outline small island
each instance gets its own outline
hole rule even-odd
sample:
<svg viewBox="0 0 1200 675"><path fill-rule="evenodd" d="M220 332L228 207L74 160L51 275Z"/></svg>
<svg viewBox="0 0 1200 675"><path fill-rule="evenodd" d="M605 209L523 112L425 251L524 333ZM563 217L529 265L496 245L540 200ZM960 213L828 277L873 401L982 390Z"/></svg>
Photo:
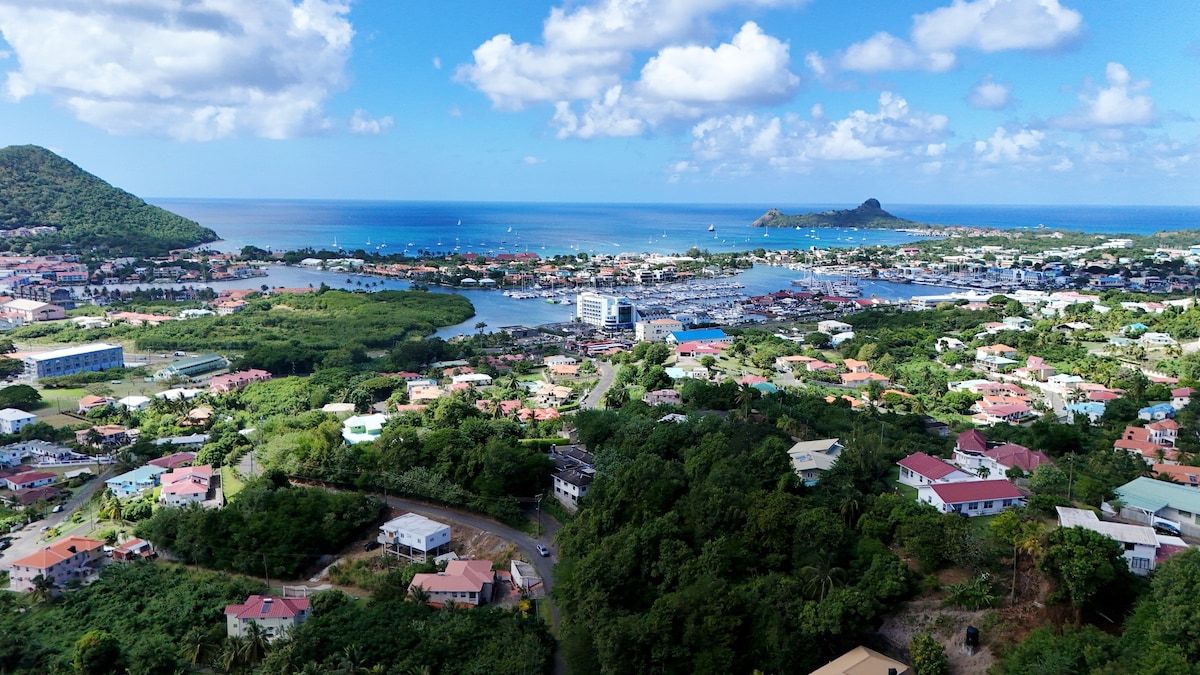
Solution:
<svg viewBox="0 0 1200 675"><path fill-rule="evenodd" d="M899 218L882 209L880 202L872 197L854 209L832 210L795 215L784 214L774 207L752 223L753 227L843 228L886 229L929 229L931 225Z"/></svg>

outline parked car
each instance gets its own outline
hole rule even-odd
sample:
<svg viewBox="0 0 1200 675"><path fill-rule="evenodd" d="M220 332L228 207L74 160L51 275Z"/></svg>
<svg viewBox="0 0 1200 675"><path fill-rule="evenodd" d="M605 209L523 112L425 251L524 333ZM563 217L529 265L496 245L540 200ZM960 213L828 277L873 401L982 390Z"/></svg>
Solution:
<svg viewBox="0 0 1200 675"><path fill-rule="evenodd" d="M60 504L53 506L52 513L58 513L62 511L64 506Z"/></svg>
<svg viewBox="0 0 1200 675"><path fill-rule="evenodd" d="M377 541L368 541L364 546L364 551L371 551L377 549L381 547L381 543Z"/></svg>
<svg viewBox="0 0 1200 675"><path fill-rule="evenodd" d="M174 351L174 356L178 357L182 357L186 356L186 352L182 351Z"/></svg>
<svg viewBox="0 0 1200 675"><path fill-rule="evenodd" d="M548 549L545 545L539 544L536 547L539 554L543 557L549 557L550 553Z"/></svg>

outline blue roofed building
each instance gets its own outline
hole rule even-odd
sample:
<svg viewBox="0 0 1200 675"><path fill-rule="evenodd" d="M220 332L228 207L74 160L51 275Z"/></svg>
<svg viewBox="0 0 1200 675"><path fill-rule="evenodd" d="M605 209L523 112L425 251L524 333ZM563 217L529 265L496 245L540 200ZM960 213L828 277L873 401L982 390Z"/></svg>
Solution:
<svg viewBox="0 0 1200 675"><path fill-rule="evenodd" d="M1138 413L1139 419L1150 421L1156 421L1174 417L1176 412L1175 408L1169 403L1161 403L1140 409Z"/></svg>
<svg viewBox="0 0 1200 675"><path fill-rule="evenodd" d="M148 464L121 475L105 480L106 485L118 498L123 499L135 497L158 486L159 475L167 471L167 468Z"/></svg>
<svg viewBox="0 0 1200 675"><path fill-rule="evenodd" d="M721 329L697 329L695 330L677 331L669 334L666 341L676 344L681 344L687 342L720 343L731 344L734 340Z"/></svg>
<svg viewBox="0 0 1200 675"><path fill-rule="evenodd" d="M1098 423L1104 414L1105 410L1105 405L1098 402L1081 402L1067 405L1066 409L1071 422L1074 423L1075 417L1080 416L1086 417L1093 424Z"/></svg>

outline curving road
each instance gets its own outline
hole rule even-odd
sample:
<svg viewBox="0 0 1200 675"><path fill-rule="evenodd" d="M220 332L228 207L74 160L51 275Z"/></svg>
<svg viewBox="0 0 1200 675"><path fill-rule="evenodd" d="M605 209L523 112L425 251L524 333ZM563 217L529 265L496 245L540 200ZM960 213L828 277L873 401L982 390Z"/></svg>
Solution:
<svg viewBox="0 0 1200 675"><path fill-rule="evenodd" d="M580 408L587 409L592 409L599 408L604 395L613 384L615 380L616 370L612 365L606 362L594 359L594 363L600 375L600 378L596 386L585 398L581 403Z"/></svg>

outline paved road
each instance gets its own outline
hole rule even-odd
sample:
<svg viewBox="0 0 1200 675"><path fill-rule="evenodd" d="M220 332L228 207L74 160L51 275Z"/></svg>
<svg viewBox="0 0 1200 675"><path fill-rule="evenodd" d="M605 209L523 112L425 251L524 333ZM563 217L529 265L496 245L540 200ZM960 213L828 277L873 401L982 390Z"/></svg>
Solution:
<svg viewBox="0 0 1200 675"><path fill-rule="evenodd" d="M481 515L469 512L396 497L388 497L387 502L390 507L411 511L434 519L453 521L492 534L512 542L532 563L542 578L546 596L550 595L554 584L553 567L558 558L556 549L552 544L561 526L556 520L545 513L541 513L542 536L534 537ZM555 649L553 675L565 675L567 671L561 649ZM551 603L551 620L556 630L562 620L559 607ZM535 548L540 543L546 545L550 551L550 557L542 557Z"/></svg>
<svg viewBox="0 0 1200 675"><path fill-rule="evenodd" d="M104 479L110 472L105 473L76 490L61 512L51 514L46 518L28 525L21 531L12 533L13 539L11 547L0 553L0 564L5 564L33 553L47 543L43 538L41 528L46 527L54 528L65 522L69 524L68 519L74 511L84 506L95 492L105 486ZM83 523L64 529L61 535L79 534L92 528L90 521L86 519Z"/></svg>
<svg viewBox="0 0 1200 675"><path fill-rule="evenodd" d="M604 395L613 384L615 380L616 370L612 365L596 359L594 363L600 375L600 378L596 386L588 395L579 407L587 409L594 409L600 407Z"/></svg>

